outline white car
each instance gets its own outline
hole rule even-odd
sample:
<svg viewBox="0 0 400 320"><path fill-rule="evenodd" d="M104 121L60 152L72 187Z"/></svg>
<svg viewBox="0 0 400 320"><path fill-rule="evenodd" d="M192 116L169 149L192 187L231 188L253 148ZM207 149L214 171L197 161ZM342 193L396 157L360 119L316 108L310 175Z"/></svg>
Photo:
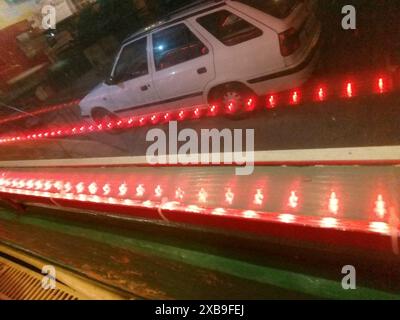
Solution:
<svg viewBox="0 0 400 320"><path fill-rule="evenodd" d="M321 28L315 14L316 0L227 0L225 1L204 1L200 4L193 5L163 21L147 28L133 35L124 41L118 53L109 78L90 92L80 103L82 116L91 117L96 121L124 116L135 111L165 110L179 107L219 103L242 106L247 96L254 94L260 96L289 89L302 84L309 78L316 65Z"/></svg>

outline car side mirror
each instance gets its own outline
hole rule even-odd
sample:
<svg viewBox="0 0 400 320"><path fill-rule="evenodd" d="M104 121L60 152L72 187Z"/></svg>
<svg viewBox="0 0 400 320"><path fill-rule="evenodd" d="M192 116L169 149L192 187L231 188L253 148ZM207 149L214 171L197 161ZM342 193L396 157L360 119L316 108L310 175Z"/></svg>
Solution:
<svg viewBox="0 0 400 320"><path fill-rule="evenodd" d="M114 76L110 76L107 80L106 84L111 85L116 85L127 80L131 78L131 75L126 73L121 73L121 74Z"/></svg>
<svg viewBox="0 0 400 320"><path fill-rule="evenodd" d="M107 85L113 85L115 84L115 80L112 76L108 76L110 77L106 78L105 83Z"/></svg>

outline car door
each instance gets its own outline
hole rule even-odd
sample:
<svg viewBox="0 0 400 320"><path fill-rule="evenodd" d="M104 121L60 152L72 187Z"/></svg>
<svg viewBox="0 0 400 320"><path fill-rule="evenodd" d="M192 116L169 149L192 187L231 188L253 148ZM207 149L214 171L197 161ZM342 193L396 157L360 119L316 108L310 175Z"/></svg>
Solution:
<svg viewBox="0 0 400 320"><path fill-rule="evenodd" d="M191 29L186 23L179 23L156 32L152 33L152 44L154 71L153 81L161 100L165 103L175 104L179 107L181 103L190 104L203 103L203 92L207 84L215 78L215 71L211 46Z"/></svg>
<svg viewBox="0 0 400 320"><path fill-rule="evenodd" d="M119 112L129 110L152 104L159 100L158 94L154 87L148 61L148 36L142 38L126 44L122 47L119 54L111 75L112 93L108 98L113 106L113 112Z"/></svg>

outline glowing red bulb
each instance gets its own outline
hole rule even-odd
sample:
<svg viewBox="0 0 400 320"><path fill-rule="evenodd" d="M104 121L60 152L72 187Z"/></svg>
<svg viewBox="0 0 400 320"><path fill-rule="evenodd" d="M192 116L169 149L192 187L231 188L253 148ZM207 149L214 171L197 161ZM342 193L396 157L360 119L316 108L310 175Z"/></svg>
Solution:
<svg viewBox="0 0 400 320"><path fill-rule="evenodd" d="M112 129L114 127L114 123L112 122L108 122L107 124L107 128L110 129Z"/></svg>
<svg viewBox="0 0 400 320"><path fill-rule="evenodd" d="M215 115L217 111L217 107L215 105L211 105L209 108L209 112L213 115Z"/></svg>
<svg viewBox="0 0 400 320"><path fill-rule="evenodd" d="M184 195L184 191L180 188L178 187L175 193L175 198L178 200L183 200Z"/></svg>
<svg viewBox="0 0 400 320"><path fill-rule="evenodd" d="M234 198L234 194L231 189L232 188L228 188L225 194L225 200L228 204L232 205Z"/></svg>
<svg viewBox="0 0 400 320"><path fill-rule="evenodd" d="M182 110L181 110L178 115L178 118L181 120L183 120L185 116L185 112Z"/></svg>
<svg viewBox="0 0 400 320"><path fill-rule="evenodd" d="M201 203L206 203L207 201L208 194L207 193L202 187L198 194L198 201Z"/></svg>
<svg viewBox="0 0 400 320"><path fill-rule="evenodd" d="M300 103L300 95L299 91L294 91L291 95L291 99L290 103L293 105L296 105Z"/></svg>
<svg viewBox="0 0 400 320"><path fill-rule="evenodd" d="M141 184L137 186L136 191L136 196L139 197L143 197L145 193L145 189L143 185Z"/></svg>
<svg viewBox="0 0 400 320"><path fill-rule="evenodd" d="M194 116L197 118L200 117L200 112L199 108L196 108L194 112Z"/></svg>
<svg viewBox="0 0 400 320"><path fill-rule="evenodd" d="M157 197L161 197L163 193L163 191L160 185L158 185L155 190L155 196Z"/></svg>
<svg viewBox="0 0 400 320"><path fill-rule="evenodd" d="M119 189L119 193L118 195L122 197L123 197L127 194L128 190L128 187L126 183L124 183L120 185L118 191Z"/></svg>
<svg viewBox="0 0 400 320"><path fill-rule="evenodd" d="M56 181L54 184L54 188L59 191L61 191L63 187L63 183L60 181ZM28 182L29 184L29 181Z"/></svg>
<svg viewBox="0 0 400 320"><path fill-rule="evenodd" d="M378 197L375 203L375 210L374 210L376 214L377 214L379 218L383 218L385 215L387 210L386 209L386 204L384 200L382 195L378 195Z"/></svg>
<svg viewBox="0 0 400 320"><path fill-rule="evenodd" d="M253 98L249 98L247 101L246 106L246 110L249 111L253 111L255 108L255 99Z"/></svg>
<svg viewBox="0 0 400 320"><path fill-rule="evenodd" d="M35 189L38 190L42 189L44 185L43 185L42 181L39 180L35 182Z"/></svg>
<svg viewBox="0 0 400 320"><path fill-rule="evenodd" d="M98 188L96 183L94 182L90 184L88 188L88 189L90 193L91 194L93 195L97 193Z"/></svg>
<svg viewBox="0 0 400 320"><path fill-rule="evenodd" d="M277 99L275 95L269 95L267 98L267 107L268 109L272 109L276 107L277 103Z"/></svg>
<svg viewBox="0 0 400 320"><path fill-rule="evenodd" d="M290 208L294 209L298 207L298 203L299 199L298 196L297 196L295 191L292 191L290 196L289 198L289 202L288 204Z"/></svg>
<svg viewBox="0 0 400 320"><path fill-rule="evenodd" d="M76 188L77 193L79 194L83 193L83 192L85 188L83 183L81 182L77 184L75 188ZM69 190L69 187L68 188Z"/></svg>
<svg viewBox="0 0 400 320"><path fill-rule="evenodd" d="M70 193L73 189L73 187L71 183L69 182L65 183L63 186L65 194L66 193ZM82 193L84 190L84 185L82 185Z"/></svg>
<svg viewBox="0 0 400 320"><path fill-rule="evenodd" d="M319 101L324 101L326 98L326 93L324 88L323 87L319 87L321 88L318 88L317 96Z"/></svg>
<svg viewBox="0 0 400 320"><path fill-rule="evenodd" d="M105 184L103 187L103 195L107 196L108 195L110 194L111 190L111 188L109 184Z"/></svg>
<svg viewBox="0 0 400 320"><path fill-rule="evenodd" d="M255 194L253 203L256 205L260 205L260 207L263 203L264 197L263 193L261 189L257 189L256 194Z"/></svg>
<svg viewBox="0 0 400 320"><path fill-rule="evenodd" d="M384 80L383 78L379 78L378 81L378 89L379 93L384 93L385 91L385 85Z"/></svg>
<svg viewBox="0 0 400 320"><path fill-rule="evenodd" d="M52 187L52 182L48 180L45 182L45 183L44 187L45 191L49 191Z"/></svg>
<svg viewBox="0 0 400 320"><path fill-rule="evenodd" d="M152 115L150 119L152 124L157 124L159 121L159 115L155 114L153 115Z"/></svg>
<svg viewBox="0 0 400 320"><path fill-rule="evenodd" d="M330 196L329 203L329 211L334 214L337 214L339 210L339 201L337 197L335 192L332 192Z"/></svg>

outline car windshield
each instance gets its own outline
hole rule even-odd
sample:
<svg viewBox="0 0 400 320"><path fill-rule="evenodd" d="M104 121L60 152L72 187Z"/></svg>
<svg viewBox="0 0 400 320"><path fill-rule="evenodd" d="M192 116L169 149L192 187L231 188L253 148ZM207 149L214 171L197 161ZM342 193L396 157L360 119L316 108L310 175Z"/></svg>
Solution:
<svg viewBox="0 0 400 320"><path fill-rule="evenodd" d="M147 49L147 39L146 37L128 44L124 46L119 54L112 77L116 82L126 81L148 74Z"/></svg>

